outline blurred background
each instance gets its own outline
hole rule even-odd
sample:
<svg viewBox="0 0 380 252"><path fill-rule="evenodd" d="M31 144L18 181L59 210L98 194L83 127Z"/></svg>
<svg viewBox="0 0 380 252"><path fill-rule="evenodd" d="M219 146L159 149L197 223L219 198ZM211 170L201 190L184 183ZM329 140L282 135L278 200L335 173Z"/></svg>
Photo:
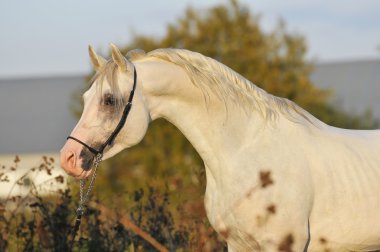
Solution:
<svg viewBox="0 0 380 252"><path fill-rule="evenodd" d="M51 174L42 172L39 176L40 181L45 181L50 176L67 178L58 166L58 152L78 120L81 109L81 94L87 89L92 71L87 51L88 45L92 45L104 57L109 57L109 43L113 42L125 51L139 47L147 51L162 47L174 47L194 50L221 61L270 93L291 99L323 121L334 126L357 129L371 129L379 127L380 113L380 2L376 0L362 0L359 4L355 0L308 1L294 0L284 1L212 0L126 1L116 0L112 1L86 0L80 1L16 0L12 1L0 0L0 168L8 169L17 167L16 171L8 174L9 186L0 186L0 196L7 199L12 195L28 191L28 185L39 183L34 175L22 176L32 167L41 167L41 163L55 168ZM104 202L110 202L131 210L126 204L131 201L113 198L123 192L129 192L131 196L142 195L131 200L137 203L143 195L168 194L174 226L178 227L177 218L190 221L196 219L208 228L203 208L204 174L201 161L186 139L176 129L164 121L155 121L141 145L125 151L103 165L97 182L95 196ZM18 191L11 184L21 178L30 181ZM202 231L209 238L207 228ZM175 209L178 204L182 206L181 210ZM141 226L148 225L140 219ZM164 237L162 243L169 241Z"/></svg>

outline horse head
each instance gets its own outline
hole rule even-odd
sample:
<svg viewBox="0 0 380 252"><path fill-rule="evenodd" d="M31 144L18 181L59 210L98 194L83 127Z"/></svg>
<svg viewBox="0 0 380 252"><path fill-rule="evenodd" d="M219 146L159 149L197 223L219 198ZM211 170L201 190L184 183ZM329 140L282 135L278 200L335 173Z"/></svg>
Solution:
<svg viewBox="0 0 380 252"><path fill-rule="evenodd" d="M79 121L61 150L60 159L61 165L68 174L80 178L84 178L89 176L96 155L101 155L105 159L109 158L126 148L139 143L146 133L150 120L150 116L140 88L137 84L138 79L136 70L134 65L124 57L116 46L111 43L112 53L112 58L107 61L103 58L95 53L90 45L89 52L92 63L96 71L91 87L83 94L84 106L83 112Z"/></svg>

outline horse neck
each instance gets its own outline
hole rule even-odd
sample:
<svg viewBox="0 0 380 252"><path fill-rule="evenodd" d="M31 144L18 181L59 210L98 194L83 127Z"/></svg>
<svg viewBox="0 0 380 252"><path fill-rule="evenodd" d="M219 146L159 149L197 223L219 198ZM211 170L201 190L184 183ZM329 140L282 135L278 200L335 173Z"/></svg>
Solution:
<svg viewBox="0 0 380 252"><path fill-rule="evenodd" d="M142 92L147 102L152 119L163 118L175 125L185 136L199 153L207 167L218 167L225 157L231 156L231 154L236 152L246 144L247 139L252 139L258 129L262 127L264 123L262 117L255 113L249 114L236 104L227 104L222 100L211 93L205 95L197 86L192 83L184 70L180 67L170 63L160 61L160 62L145 61L140 63L135 63L142 80Z"/></svg>

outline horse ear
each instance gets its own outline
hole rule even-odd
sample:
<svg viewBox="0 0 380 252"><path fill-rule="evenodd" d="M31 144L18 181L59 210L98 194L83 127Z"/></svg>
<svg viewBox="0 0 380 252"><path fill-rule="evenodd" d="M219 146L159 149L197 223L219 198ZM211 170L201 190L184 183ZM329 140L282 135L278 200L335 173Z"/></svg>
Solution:
<svg viewBox="0 0 380 252"><path fill-rule="evenodd" d="M92 47L89 45L88 51L89 49L89 55L92 63L95 69L98 70L106 63L106 60L102 57L96 54Z"/></svg>
<svg viewBox="0 0 380 252"><path fill-rule="evenodd" d="M126 72L127 70L127 66L126 59L122 54L120 51L114 44L110 43L110 45L112 49L112 57L114 61L118 66L121 70L122 72Z"/></svg>

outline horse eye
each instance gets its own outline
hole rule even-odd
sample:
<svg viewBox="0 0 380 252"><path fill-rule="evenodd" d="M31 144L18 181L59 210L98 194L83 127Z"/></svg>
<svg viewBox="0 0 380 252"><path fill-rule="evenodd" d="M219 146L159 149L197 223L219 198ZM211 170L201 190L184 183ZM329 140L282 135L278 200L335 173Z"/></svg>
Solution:
<svg viewBox="0 0 380 252"><path fill-rule="evenodd" d="M104 105L109 106L114 106L116 104L116 100L114 96L110 94L106 94L104 97Z"/></svg>

